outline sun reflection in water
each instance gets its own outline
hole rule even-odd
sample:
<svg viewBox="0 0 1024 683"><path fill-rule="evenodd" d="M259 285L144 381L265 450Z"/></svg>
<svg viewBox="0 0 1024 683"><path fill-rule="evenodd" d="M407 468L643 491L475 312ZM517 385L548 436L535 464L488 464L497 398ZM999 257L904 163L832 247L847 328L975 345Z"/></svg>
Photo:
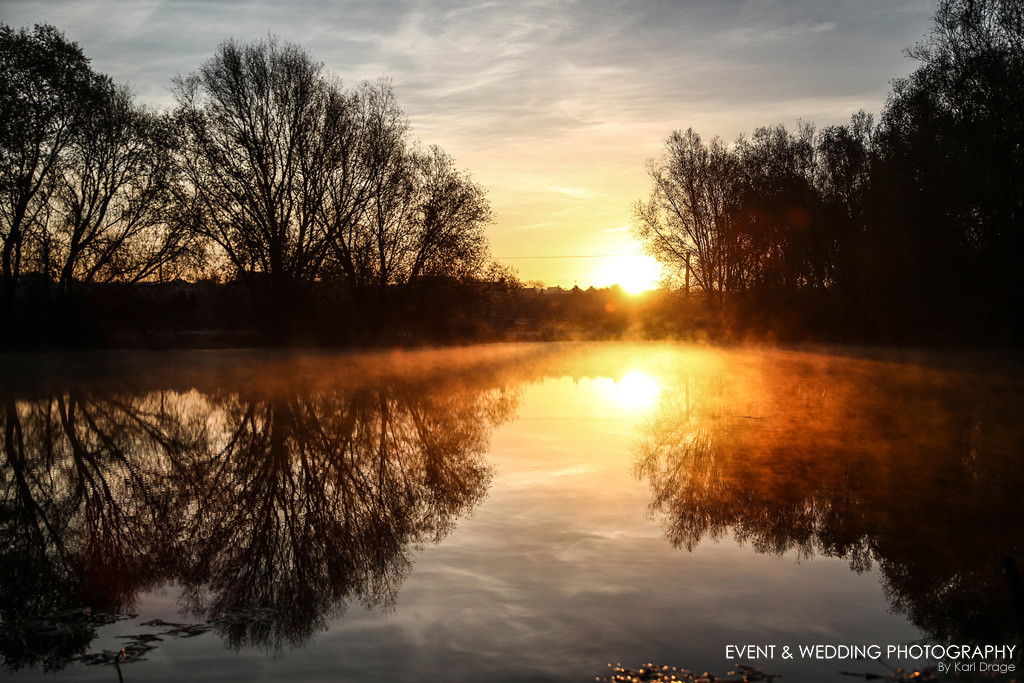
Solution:
<svg viewBox="0 0 1024 683"><path fill-rule="evenodd" d="M618 380L603 378L596 383L601 393L620 410L635 412L645 411L653 408L661 390L661 385L659 379L639 370L632 370Z"/></svg>

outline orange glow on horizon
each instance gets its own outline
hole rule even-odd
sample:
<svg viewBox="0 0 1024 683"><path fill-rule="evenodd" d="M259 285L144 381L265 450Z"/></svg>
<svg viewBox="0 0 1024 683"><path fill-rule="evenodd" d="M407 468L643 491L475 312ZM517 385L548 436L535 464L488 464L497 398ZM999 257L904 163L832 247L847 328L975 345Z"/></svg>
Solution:
<svg viewBox="0 0 1024 683"><path fill-rule="evenodd" d="M601 254L577 254L572 252L585 250L574 245L555 246L558 251L570 253L544 253L551 249L549 244L539 247L537 255L496 256L496 260L513 268L524 282L538 281L545 286L559 286L570 290L574 285L584 289L591 287L601 289L618 285L628 294L639 294L657 288L662 277L662 266L652 257L638 253L639 245L627 237L616 236L618 240L610 243L606 240L607 249Z"/></svg>
<svg viewBox="0 0 1024 683"><path fill-rule="evenodd" d="M638 294L656 288L661 275L661 266L655 259L649 256L637 254L632 254L609 260L596 279L619 285L629 294Z"/></svg>

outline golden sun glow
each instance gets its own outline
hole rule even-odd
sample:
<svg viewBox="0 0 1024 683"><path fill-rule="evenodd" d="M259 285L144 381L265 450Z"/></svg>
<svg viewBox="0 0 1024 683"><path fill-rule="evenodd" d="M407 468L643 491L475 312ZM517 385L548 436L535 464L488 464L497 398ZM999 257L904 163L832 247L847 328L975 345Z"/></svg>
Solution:
<svg viewBox="0 0 1024 683"><path fill-rule="evenodd" d="M617 384L617 397L619 401L633 408L644 409L651 407L655 402L660 391L660 382L655 378L639 370L635 370L626 374Z"/></svg>
<svg viewBox="0 0 1024 683"><path fill-rule="evenodd" d="M661 266L655 259L649 256L637 254L629 254L612 260L605 266L606 270L601 279L613 283L618 283L627 293L636 294L655 288L661 276Z"/></svg>
<svg viewBox="0 0 1024 683"><path fill-rule="evenodd" d="M661 390L661 385L659 379L639 370L632 370L616 381L610 378L600 378L596 379L593 386L595 391L620 412L643 412L653 407Z"/></svg>

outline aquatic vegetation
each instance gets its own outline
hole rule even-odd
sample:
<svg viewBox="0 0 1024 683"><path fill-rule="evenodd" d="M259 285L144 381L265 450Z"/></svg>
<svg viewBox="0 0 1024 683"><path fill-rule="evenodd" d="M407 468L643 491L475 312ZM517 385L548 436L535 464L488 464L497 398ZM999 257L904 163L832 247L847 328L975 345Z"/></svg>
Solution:
<svg viewBox="0 0 1024 683"><path fill-rule="evenodd" d="M781 674L768 674L755 667L744 665L738 665L737 670L728 672L723 678L709 672L695 673L683 668L672 667L665 665L660 666L649 663L636 669L625 668L621 664L607 665L613 669L612 677L604 678L597 678L598 681L608 681L612 683L636 683L649 681L660 682L703 683L752 683L760 681L771 682L781 677Z"/></svg>

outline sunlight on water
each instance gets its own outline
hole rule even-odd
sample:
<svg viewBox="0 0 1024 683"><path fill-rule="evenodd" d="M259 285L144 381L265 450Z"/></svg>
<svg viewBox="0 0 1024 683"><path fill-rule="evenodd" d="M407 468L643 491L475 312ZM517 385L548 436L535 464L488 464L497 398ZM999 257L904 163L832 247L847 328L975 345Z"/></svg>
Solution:
<svg viewBox="0 0 1024 683"><path fill-rule="evenodd" d="M608 662L651 662L724 672L726 643L1004 642L1015 637L1017 618L1006 598L1005 558L1024 558L1021 508L1024 382L1013 364L978 369L946 358L888 360L818 353L655 344L535 345L361 354L229 352L47 359L34 374L23 367L0 374L3 429L0 529L5 545L0 613L9 629L0 652L18 677L95 678L96 670L76 660L82 653L139 649L132 671L149 681L200 668L215 677L273 671L272 678L406 680L592 680ZM795 661L758 663L795 680L827 680L842 665ZM175 623L202 637L175 638ZM123 639L156 632L161 642Z"/></svg>
<svg viewBox="0 0 1024 683"><path fill-rule="evenodd" d="M654 407L660 391L660 383L658 379L640 370L630 370L621 379L601 378L593 380L593 389L616 406L620 410L626 413L634 413L647 411Z"/></svg>

